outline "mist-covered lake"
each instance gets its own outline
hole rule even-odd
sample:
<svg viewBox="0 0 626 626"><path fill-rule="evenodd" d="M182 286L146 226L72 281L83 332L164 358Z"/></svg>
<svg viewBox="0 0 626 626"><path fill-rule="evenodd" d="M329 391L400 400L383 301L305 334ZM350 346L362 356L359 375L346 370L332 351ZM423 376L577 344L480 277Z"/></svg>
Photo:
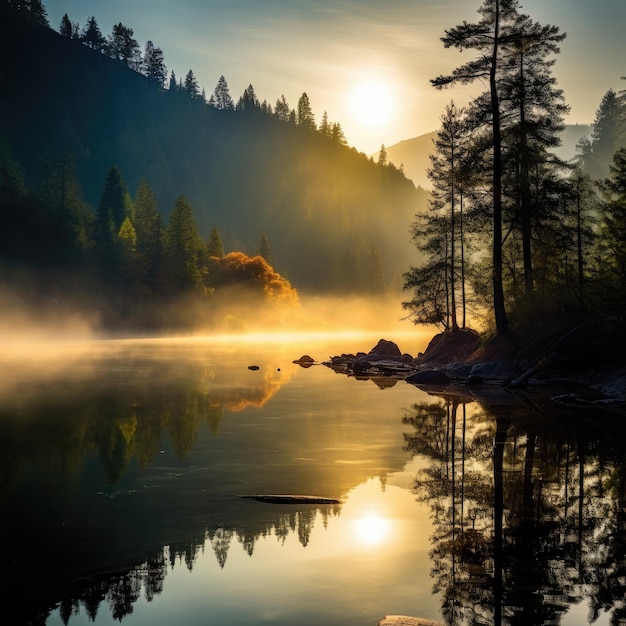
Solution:
<svg viewBox="0 0 626 626"><path fill-rule="evenodd" d="M626 618L626 456L621 425L607 422L607 416L564 412L541 398L506 398L498 388L476 398L443 390L426 390L382 376L358 381L321 365L304 368L292 362L305 353L320 362L335 354L371 349L381 335L333 335L105 340L17 343L1 355L0 408L2 561L5 566L4 607L18 617L11 623L60 624L374 625L387 614L407 614L451 624L622 624ZM315 495L340 501L335 504L267 503L241 496L261 494ZM402 350L414 355L425 348L430 335L417 332L394 338Z"/></svg>

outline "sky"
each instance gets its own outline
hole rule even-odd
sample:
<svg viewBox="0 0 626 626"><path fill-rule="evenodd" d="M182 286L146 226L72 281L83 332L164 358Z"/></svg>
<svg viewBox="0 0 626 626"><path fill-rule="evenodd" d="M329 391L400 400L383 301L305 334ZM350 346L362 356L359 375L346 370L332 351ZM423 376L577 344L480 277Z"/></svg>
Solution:
<svg viewBox="0 0 626 626"><path fill-rule="evenodd" d="M209 99L221 74L226 79L235 102L250 83L259 99L273 105L283 94L291 108L296 108L298 100L306 91L318 125L325 111L330 122L339 122L350 145L367 154L437 129L443 112L452 99L460 107L486 88L482 85L435 90L429 80L446 73L473 57L471 52L444 49L441 39L446 30L467 21L478 21L480 0L44 0L50 25L57 31L64 13L82 29L90 16L94 16L105 37L119 21L132 29L142 51L148 39L163 50L167 70L183 80L190 68ZM567 35L552 71L572 110L565 122L573 124L592 124L601 98L609 90L626 90L626 26L626 0L521 0L522 11L541 24L554 24Z"/></svg>

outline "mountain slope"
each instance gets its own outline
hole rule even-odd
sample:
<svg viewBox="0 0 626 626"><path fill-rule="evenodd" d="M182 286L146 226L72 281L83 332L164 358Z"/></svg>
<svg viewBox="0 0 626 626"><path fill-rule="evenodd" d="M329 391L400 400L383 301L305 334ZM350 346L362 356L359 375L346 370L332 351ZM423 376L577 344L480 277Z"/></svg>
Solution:
<svg viewBox="0 0 626 626"><path fill-rule="evenodd" d="M4 137L17 161L24 167L28 184L35 185L44 160L59 160L69 153L74 154L83 194L93 209L97 206L107 170L113 164L121 170L132 195L144 177L156 193L162 214L167 218L179 194L190 199L201 235L206 238L211 227L219 228L227 248L254 252L262 232L268 237L275 265L299 288L343 290L347 284L367 290L368 273L365 267L375 248L381 252L387 282L408 268L413 254L408 227L424 198L400 172L374 164L365 156L318 133L279 121L257 109L245 111L218 111L197 100L156 87L126 66L45 28L26 23L0 7L0 136Z"/></svg>

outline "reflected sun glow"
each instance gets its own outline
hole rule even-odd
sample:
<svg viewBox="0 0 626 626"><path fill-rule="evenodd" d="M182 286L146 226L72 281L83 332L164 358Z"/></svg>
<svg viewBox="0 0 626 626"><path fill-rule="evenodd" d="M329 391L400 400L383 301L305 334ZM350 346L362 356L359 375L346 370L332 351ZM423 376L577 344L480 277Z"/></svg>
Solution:
<svg viewBox="0 0 626 626"><path fill-rule="evenodd" d="M371 515L357 518L354 523L355 525L356 536L360 543L370 546L377 546L381 544L386 540L390 533L391 528L391 524L388 519L375 515Z"/></svg>

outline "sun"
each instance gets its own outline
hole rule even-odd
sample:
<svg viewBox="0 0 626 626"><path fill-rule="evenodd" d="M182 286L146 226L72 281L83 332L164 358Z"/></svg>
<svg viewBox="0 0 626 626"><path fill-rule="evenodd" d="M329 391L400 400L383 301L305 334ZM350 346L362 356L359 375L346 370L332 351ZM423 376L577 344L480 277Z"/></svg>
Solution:
<svg viewBox="0 0 626 626"><path fill-rule="evenodd" d="M380 128L386 126L390 121L393 115L394 105L393 100L389 86L383 81L376 79L370 79L356 85L351 91L349 105L352 114L357 121L364 126L371 128Z"/></svg>

